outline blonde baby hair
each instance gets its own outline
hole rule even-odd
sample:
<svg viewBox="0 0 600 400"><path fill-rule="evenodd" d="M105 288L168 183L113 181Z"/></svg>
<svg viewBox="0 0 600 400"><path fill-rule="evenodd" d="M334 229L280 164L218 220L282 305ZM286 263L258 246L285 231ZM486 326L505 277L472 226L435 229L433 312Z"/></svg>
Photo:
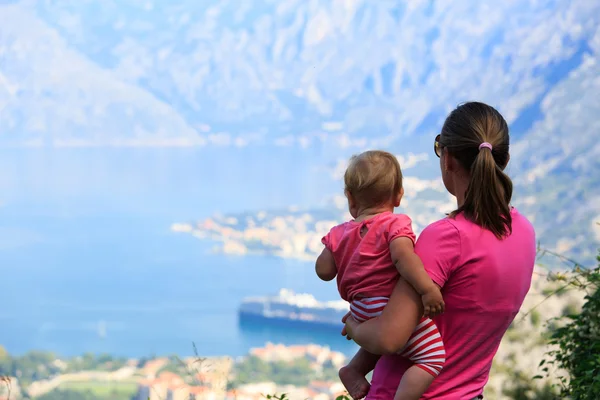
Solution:
<svg viewBox="0 0 600 400"><path fill-rule="evenodd" d="M364 207L374 207L383 205L394 201L394 199L402 189L402 174L399 162L395 156L389 152L378 150L370 150L351 157L344 176L345 190L346 195L350 194L357 203Z"/></svg>

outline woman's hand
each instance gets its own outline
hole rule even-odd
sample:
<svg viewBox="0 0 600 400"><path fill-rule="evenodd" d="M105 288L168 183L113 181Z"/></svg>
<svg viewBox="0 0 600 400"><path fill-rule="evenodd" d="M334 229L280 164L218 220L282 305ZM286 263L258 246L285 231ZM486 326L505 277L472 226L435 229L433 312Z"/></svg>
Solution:
<svg viewBox="0 0 600 400"><path fill-rule="evenodd" d="M344 325L342 329L341 334L347 338L347 340L352 340L351 331L352 333L353 329L357 327L360 323L353 318L350 312L348 312L342 319L342 323L346 324Z"/></svg>

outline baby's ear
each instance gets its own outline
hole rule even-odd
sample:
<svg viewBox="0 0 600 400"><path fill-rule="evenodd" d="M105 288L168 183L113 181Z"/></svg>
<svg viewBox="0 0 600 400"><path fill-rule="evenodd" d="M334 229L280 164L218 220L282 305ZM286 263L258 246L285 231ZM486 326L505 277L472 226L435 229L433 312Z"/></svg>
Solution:
<svg viewBox="0 0 600 400"><path fill-rule="evenodd" d="M355 202L353 197L351 193L347 190L345 190L344 193L348 201L348 204L349 208L353 208L355 206Z"/></svg>
<svg viewBox="0 0 600 400"><path fill-rule="evenodd" d="M344 192L345 196L348 200L349 202L353 203L354 201L354 199L352 195L349 190L346 189Z"/></svg>
<svg viewBox="0 0 600 400"><path fill-rule="evenodd" d="M402 198L404 194L404 190L402 187L396 197L394 206L397 207L399 207Z"/></svg>

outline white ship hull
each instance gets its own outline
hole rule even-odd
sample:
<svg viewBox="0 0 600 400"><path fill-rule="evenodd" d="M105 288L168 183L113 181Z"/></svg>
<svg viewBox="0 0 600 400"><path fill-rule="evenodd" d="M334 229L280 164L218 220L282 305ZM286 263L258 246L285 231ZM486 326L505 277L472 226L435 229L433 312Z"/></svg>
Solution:
<svg viewBox="0 0 600 400"><path fill-rule="evenodd" d="M349 311L349 306L347 302L343 301L319 302L312 295L304 294L296 294L291 291L282 288L278 296L270 297L260 297L244 299L239 309L239 318L248 319L261 320L269 322L275 322L327 327L333 327L341 329L342 325L341 319Z"/></svg>

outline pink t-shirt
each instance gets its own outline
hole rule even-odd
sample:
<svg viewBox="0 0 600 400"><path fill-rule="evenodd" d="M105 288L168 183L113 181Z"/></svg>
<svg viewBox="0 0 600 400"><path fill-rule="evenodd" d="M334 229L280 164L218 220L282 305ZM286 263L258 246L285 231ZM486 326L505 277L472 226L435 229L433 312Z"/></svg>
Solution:
<svg viewBox="0 0 600 400"><path fill-rule="evenodd" d="M536 253L536 242L534 229L526 218L512 209L512 235L500 241L490 232L467 220L461 214L454 219L447 218L431 224L420 235L415 248L431 278L441 287L446 306L446 313L434 319L444 340L446 350L446 365L421 399L454 400L473 399L482 393L489 376L492 360L507 329L517 314L530 287ZM387 400L392 399L403 374L411 364L401 356L389 355L381 358L375 369L369 394L366 400Z"/></svg>
<svg viewBox="0 0 600 400"><path fill-rule="evenodd" d="M338 289L342 298L348 302L360 297L390 296L399 278L398 272L392 261L389 248L390 243L398 237L409 237L414 243L415 235L412 229L412 221L407 215L385 212L360 222L350 221L334 227L327 235L322 238L322 243L332 252L337 268L337 279ZM368 229L363 238L360 232L364 226Z"/></svg>

